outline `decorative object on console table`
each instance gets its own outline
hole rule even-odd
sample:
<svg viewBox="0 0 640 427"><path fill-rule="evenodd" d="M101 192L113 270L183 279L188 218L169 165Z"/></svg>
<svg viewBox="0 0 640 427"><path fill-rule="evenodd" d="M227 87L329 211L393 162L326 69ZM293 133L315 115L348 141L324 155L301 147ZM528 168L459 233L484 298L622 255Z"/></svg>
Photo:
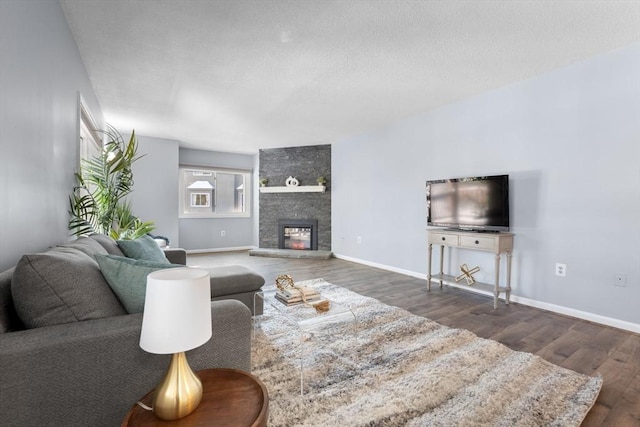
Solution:
<svg viewBox="0 0 640 427"><path fill-rule="evenodd" d="M175 420L187 416L197 408L202 398L203 391L201 382L188 365L185 352L206 343L212 336L210 303L211 297L209 273L203 270L188 268L176 268L156 271L148 275L140 342L140 347L145 351L156 354L172 354L171 362L165 376L155 390L152 407L155 415L164 420Z"/></svg>
<svg viewBox="0 0 640 427"><path fill-rule="evenodd" d="M266 178L261 178L259 181L261 186L264 187L268 184L269 180Z"/></svg>
<svg viewBox="0 0 640 427"><path fill-rule="evenodd" d="M462 279L466 279L468 285L470 286L474 284L475 283L475 279L472 275L476 273L481 269L477 266L470 270L467 266L466 264L462 264L460 267L462 274L456 277L455 280L457 282L461 281Z"/></svg>
<svg viewBox="0 0 640 427"><path fill-rule="evenodd" d="M316 180L319 186L323 186L325 185L327 181L325 177L323 176L321 176L316 179L318 180Z"/></svg>

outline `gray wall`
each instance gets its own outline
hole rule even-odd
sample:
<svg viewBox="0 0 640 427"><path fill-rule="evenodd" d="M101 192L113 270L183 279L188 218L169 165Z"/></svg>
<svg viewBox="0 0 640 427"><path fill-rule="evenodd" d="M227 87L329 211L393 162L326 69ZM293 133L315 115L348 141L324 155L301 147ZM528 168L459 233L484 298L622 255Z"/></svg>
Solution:
<svg viewBox="0 0 640 427"><path fill-rule="evenodd" d="M332 153L330 145L309 146L271 149L260 150L259 156L260 168L259 177L269 179L268 186L284 186L288 177L293 176L298 180L300 185L317 185L316 179L320 176L324 176L327 180L327 191L323 193L260 193L260 211L259 220L260 224L259 247L264 248L278 248L278 219L318 219L318 250L331 250L331 159Z"/></svg>
<svg viewBox="0 0 640 427"><path fill-rule="evenodd" d="M0 271L15 264L23 253L39 251L69 239L68 224L68 196L74 185L74 172L77 166L77 130L78 126L77 91L81 92L98 123L102 125L102 114L65 17L57 1L41 1L1 0L0 5L0 232Z"/></svg>
<svg viewBox="0 0 640 427"><path fill-rule="evenodd" d="M179 218L179 246L188 250L198 250L232 248L243 248L255 246L254 229L254 220L257 209L256 205L252 202L251 211L251 217L245 218ZM184 165L192 165L253 171L256 155L227 153L179 148L179 164ZM225 236L221 237L221 231L225 231ZM253 187L255 188L255 178L253 178ZM176 194L176 203L179 198ZM252 185L250 181L247 185ZM176 216L178 211L176 207Z"/></svg>
<svg viewBox="0 0 640 427"><path fill-rule="evenodd" d="M171 247L177 247L179 242L178 199L178 164L179 152L178 141L142 136L138 136L138 155L145 155L134 163L133 171L134 175L134 190L130 196L133 212L143 221L154 221L156 228L151 234L169 237ZM131 134L125 136L127 141ZM124 130L121 130L124 136Z"/></svg>
<svg viewBox="0 0 640 427"><path fill-rule="evenodd" d="M339 255L422 275L426 274L426 245L425 180L451 177L509 173L511 178L511 230L516 233L513 277L514 295L538 301L640 325L640 77L640 45L636 44L544 75L414 117L377 131L338 142L333 147L333 251ZM449 265L457 266L464 262L482 267L480 277L490 281L493 258L489 255L466 251L460 252ZM616 272L627 273L627 287L613 286ZM567 263L566 278L554 276L555 262Z"/></svg>

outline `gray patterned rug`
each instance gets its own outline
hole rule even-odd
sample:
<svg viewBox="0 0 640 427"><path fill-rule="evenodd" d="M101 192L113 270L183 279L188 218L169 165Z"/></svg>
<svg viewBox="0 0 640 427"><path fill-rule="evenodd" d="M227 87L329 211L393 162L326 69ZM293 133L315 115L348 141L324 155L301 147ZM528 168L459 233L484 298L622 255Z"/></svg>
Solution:
<svg viewBox="0 0 640 427"><path fill-rule="evenodd" d="M354 342L348 330L331 327L306 338L305 377L305 394L301 396L298 351L299 337L268 303L253 345L253 373L264 382L269 392L270 406L269 426L579 426L598 396L602 383L601 377L589 377L552 364L532 354L513 351L496 341L480 338L466 330L448 328L430 320L328 283L321 278L298 283L316 288L325 296L351 308L358 318L358 339Z"/></svg>

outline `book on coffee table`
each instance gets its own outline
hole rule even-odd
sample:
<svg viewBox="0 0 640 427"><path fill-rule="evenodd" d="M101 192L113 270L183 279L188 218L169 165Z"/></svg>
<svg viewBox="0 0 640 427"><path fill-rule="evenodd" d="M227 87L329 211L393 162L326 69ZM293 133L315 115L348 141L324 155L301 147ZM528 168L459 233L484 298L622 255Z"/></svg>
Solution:
<svg viewBox="0 0 640 427"><path fill-rule="evenodd" d="M300 303L306 300L308 302L319 300L321 296L319 292L312 288L304 287L298 287L294 288L289 288L282 290L277 290L275 294L275 298L284 303L288 305Z"/></svg>
<svg viewBox="0 0 640 427"><path fill-rule="evenodd" d="M288 306L303 304L304 302L301 298L297 299L290 300L286 300L276 295L275 299ZM306 301L308 303L313 303L321 300L322 298L319 296L314 296L316 297L307 298Z"/></svg>

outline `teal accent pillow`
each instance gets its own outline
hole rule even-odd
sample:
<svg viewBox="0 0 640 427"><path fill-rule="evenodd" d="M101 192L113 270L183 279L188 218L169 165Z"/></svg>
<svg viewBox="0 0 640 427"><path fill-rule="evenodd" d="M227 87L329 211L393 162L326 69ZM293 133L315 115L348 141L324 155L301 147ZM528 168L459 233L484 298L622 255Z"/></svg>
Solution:
<svg viewBox="0 0 640 427"><path fill-rule="evenodd" d="M158 262L170 263L162 250L155 241L154 239L147 235L133 240L118 240L117 243L126 257L141 260L153 261Z"/></svg>
<svg viewBox="0 0 640 427"><path fill-rule="evenodd" d="M186 267L182 265L167 263L160 263L152 261L140 260L112 255L108 255L94 254L95 258L100 268L102 274L122 305L129 314L143 312L145 298L147 275L154 271L167 268Z"/></svg>

